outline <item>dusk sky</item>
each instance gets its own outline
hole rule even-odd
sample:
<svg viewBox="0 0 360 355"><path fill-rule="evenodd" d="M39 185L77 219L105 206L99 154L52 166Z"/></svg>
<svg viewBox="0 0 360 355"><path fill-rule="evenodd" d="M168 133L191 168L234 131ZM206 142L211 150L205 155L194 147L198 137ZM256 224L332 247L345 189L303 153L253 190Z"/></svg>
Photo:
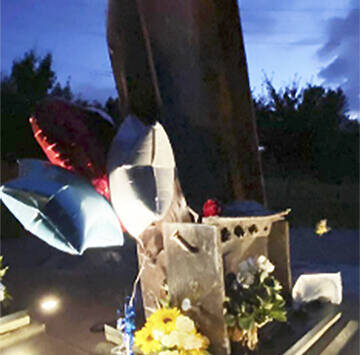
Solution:
<svg viewBox="0 0 360 355"><path fill-rule="evenodd" d="M340 85L347 95L352 116L360 119L359 98L359 0L291 0L239 0L251 86L255 96L264 93L263 83L265 74L277 88L289 84L296 78L303 87L308 83L320 84L334 88ZM103 102L110 96L117 97L108 54L105 33L106 9L106 0L1 0L1 74L9 74L13 60L21 58L26 51L34 49L39 56L48 52L52 53L55 71L60 82L64 84L69 76L72 89L86 99L96 99Z"/></svg>

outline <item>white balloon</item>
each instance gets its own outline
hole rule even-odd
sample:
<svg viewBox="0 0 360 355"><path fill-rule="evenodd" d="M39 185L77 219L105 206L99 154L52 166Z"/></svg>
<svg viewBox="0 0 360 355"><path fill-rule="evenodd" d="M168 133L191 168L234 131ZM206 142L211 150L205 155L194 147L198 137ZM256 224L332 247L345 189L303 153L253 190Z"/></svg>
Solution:
<svg viewBox="0 0 360 355"><path fill-rule="evenodd" d="M169 209L174 196L176 169L174 156L170 142L164 129L160 123L147 126L134 116L128 116L119 129L114 139L108 155L108 168L111 202L118 216L129 233L136 238L152 223L163 218Z"/></svg>

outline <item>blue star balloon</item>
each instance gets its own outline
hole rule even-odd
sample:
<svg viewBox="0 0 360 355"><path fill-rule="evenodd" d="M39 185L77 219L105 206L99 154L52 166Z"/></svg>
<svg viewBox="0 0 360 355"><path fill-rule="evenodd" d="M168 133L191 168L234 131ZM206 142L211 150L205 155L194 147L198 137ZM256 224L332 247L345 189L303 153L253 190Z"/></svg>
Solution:
<svg viewBox="0 0 360 355"><path fill-rule="evenodd" d="M104 197L97 193L91 184L81 177L69 171L44 161L32 159L27 159L19 161L19 177L6 183L0 187L0 196L3 202L12 213L26 229L50 245L67 253L81 255L87 248L100 247L121 246L125 242L119 221L111 206Z"/></svg>

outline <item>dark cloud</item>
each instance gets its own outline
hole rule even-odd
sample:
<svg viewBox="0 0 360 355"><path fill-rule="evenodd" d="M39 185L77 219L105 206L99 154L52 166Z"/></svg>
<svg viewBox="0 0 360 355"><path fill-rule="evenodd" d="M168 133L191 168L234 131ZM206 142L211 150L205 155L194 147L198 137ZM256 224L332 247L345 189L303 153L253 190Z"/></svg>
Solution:
<svg viewBox="0 0 360 355"><path fill-rule="evenodd" d="M328 21L327 34L327 41L318 51L319 58L323 60L330 60L330 63L325 66L318 74L319 77L324 79L326 84L339 84L343 89L348 99L350 110L359 111L360 78L359 67L359 55L360 51L359 44L359 14L360 12L358 8L353 8L345 18L333 18Z"/></svg>

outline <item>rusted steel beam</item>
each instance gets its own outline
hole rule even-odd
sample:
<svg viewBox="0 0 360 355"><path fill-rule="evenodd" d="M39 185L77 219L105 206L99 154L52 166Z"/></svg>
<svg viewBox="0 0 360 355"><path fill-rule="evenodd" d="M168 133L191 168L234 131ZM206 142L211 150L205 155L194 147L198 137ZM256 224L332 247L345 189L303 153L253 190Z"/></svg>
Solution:
<svg viewBox="0 0 360 355"><path fill-rule="evenodd" d="M226 1L218 0L213 0L218 26L218 30L221 46L227 84L232 103L232 113L228 131L223 136L228 136L231 141L232 166L230 170L230 177L236 199L244 199L257 201L265 205L266 203L260 156L258 149L258 138L248 75L246 56L238 5L236 0L230 0Z"/></svg>
<svg viewBox="0 0 360 355"><path fill-rule="evenodd" d="M236 1L206 0L202 1L190 0L109 0L108 23L108 39L110 55L121 103L123 116L131 111L146 122L158 119L165 126L174 148L180 178L186 197L197 210L210 195L225 202L248 199L264 204L265 199L255 122L252 105L240 20Z"/></svg>
<svg viewBox="0 0 360 355"><path fill-rule="evenodd" d="M159 115L159 109L161 105L161 99L157 84L157 76L155 72L149 40L141 9L139 7L138 1L132 0L108 0L107 29L107 39L109 52L117 89L119 94L120 110L122 118L126 117L129 113L136 114L145 123L154 123Z"/></svg>

